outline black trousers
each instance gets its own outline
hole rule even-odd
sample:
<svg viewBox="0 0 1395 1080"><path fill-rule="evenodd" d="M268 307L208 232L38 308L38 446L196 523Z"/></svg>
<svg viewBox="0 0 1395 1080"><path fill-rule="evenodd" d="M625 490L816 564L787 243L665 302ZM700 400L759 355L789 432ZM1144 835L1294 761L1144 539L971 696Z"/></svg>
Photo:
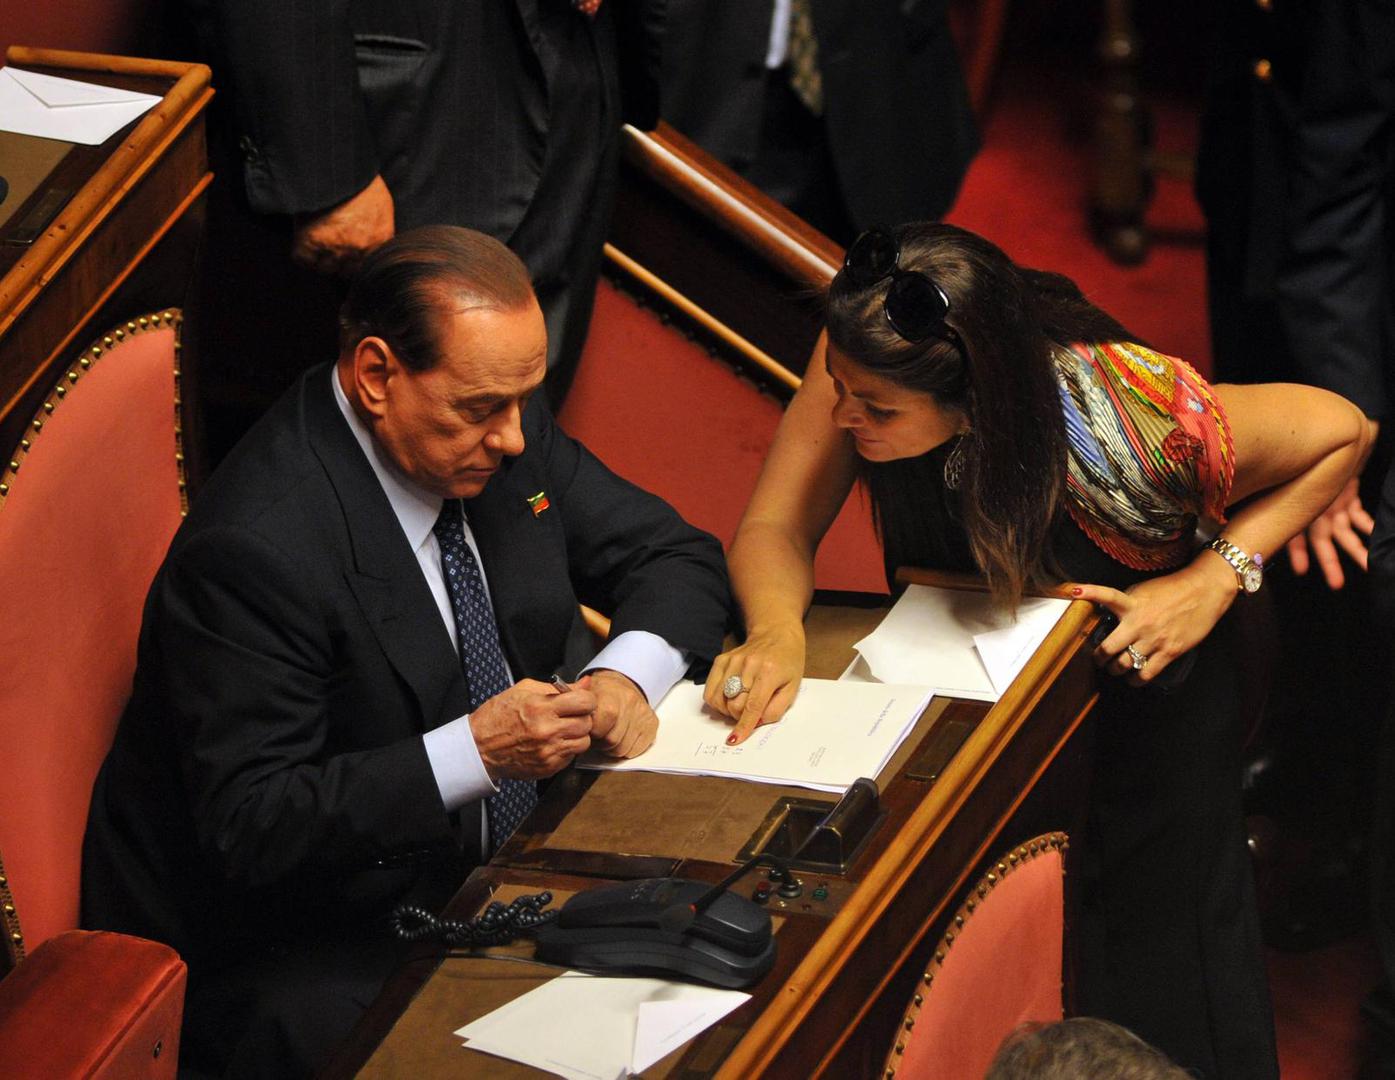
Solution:
<svg viewBox="0 0 1395 1080"><path fill-rule="evenodd" d="M1112 681L1101 697L1096 763L1085 843L1080 1011L1120 1023L1207 1080L1243 1080L1278 1077L1274 1030L1243 818L1240 765L1240 655L1234 618L1227 616L1199 649L1195 666L1182 684L1170 692Z"/></svg>

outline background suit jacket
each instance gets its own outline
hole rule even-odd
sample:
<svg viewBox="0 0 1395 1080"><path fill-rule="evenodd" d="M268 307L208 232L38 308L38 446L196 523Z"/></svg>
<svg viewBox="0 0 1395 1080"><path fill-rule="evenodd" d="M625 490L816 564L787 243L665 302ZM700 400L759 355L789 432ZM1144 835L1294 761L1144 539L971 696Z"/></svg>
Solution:
<svg viewBox="0 0 1395 1080"><path fill-rule="evenodd" d="M952 203L979 141L943 0L812 0L811 9L824 91L824 114L834 167L856 227L940 218ZM662 115L670 124L739 171L756 159L760 140L766 70L764 66L774 7L772 0L670 0L663 46Z"/></svg>
<svg viewBox="0 0 1395 1080"><path fill-rule="evenodd" d="M199 350L234 403L254 391L265 407L302 370L303 358L334 349L337 300L327 283L289 265L288 215L320 213L357 193L380 173L393 196L397 231L427 224L454 224L481 230L509 245L526 262L547 321L550 401L561 402L584 344L617 185L620 125L652 126L657 116L658 53L665 0L605 0L594 20L573 11L568 0L185 0L190 35L212 67L218 93L212 127L214 167L219 177L211 214L205 309L226 304L229 291L241 298L237 312L200 311ZM221 417L210 435L215 458L245 429L245 421L224 438ZM305 326L281 326L287 305L306 310Z"/></svg>
<svg viewBox="0 0 1395 1080"><path fill-rule="evenodd" d="M277 404L214 477L177 535L146 603L134 694L96 786L84 848L84 924L144 934L178 947L193 963L235 957L270 940L382 928L382 915L409 892L436 887L424 901L440 903L479 857L479 804L446 813L420 735L468 711L465 681L443 621L386 497L334 402L326 367L314 368ZM614 633L643 628L708 661L720 647L728 609L726 577L718 542L684 523L666 504L620 479L560 430L536 399L525 414L526 451L505 463L467 510L490 584L503 646L515 677L547 678L561 663L580 599L613 614ZM550 507L535 515L526 500L545 491Z"/></svg>

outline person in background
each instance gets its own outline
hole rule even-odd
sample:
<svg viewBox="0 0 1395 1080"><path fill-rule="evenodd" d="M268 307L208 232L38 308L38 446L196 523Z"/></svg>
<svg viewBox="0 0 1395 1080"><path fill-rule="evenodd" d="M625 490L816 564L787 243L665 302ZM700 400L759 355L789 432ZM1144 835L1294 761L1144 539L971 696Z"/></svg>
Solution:
<svg viewBox="0 0 1395 1080"><path fill-rule="evenodd" d="M1233 1080L1276 1076L1273 1025L1256 921L1239 786L1241 668L1229 611L1262 585L1264 561L1329 505L1363 459L1371 433L1358 408L1331 392L1293 385L1211 387L1186 364L1147 347L1059 275L1020 268L989 241L948 225L916 224L865 233L853 244L827 298L826 334L783 421L728 556L746 632L745 642L717 658L707 680L706 701L734 719L733 743L782 716L797 692L805 661L802 617L811 599L813 552L858 478L869 492L888 564L979 570L1002 605L1012 608L1031 585L1073 580L1073 595L1105 607L1118 622L1096 648L1096 660L1111 677L1102 692L1085 848L1080 1001L1083 1011L1124 1024L1200 1075Z"/></svg>
<svg viewBox="0 0 1395 1080"><path fill-rule="evenodd" d="M943 2L922 0L669 0L661 70L662 115L670 124L837 242L846 246L858 231L880 222L940 218L951 206L980 141Z"/></svg>
<svg viewBox="0 0 1395 1080"><path fill-rule="evenodd" d="M1207 219L1208 294L1216 378L1229 382L1300 381L1335 391L1357 404L1374 424L1384 423L1395 388L1395 216L1395 10L1381 0L1230 2L1219 5L1198 160L1197 193ZM1367 912L1348 897L1364 890L1368 865L1388 828L1372 820L1374 749L1391 684L1378 642L1367 631L1372 600L1365 542L1391 442L1388 431L1377 440L1369 464L1273 567L1274 630L1255 652L1274 656L1274 688L1256 739L1247 752L1247 810L1257 821L1260 861L1270 864L1261 898L1266 942L1288 950L1312 949L1365 930Z"/></svg>
<svg viewBox="0 0 1395 1080"><path fill-rule="evenodd" d="M438 3L431 0L183 0L190 32L211 64L218 93L214 154L217 174L203 303L192 328L203 355L204 384L223 408L213 435L215 459L302 369L296 363L331 346L341 284L366 253L400 231L431 223L472 227L508 244L527 264L548 328L549 401L557 408L571 383L585 341L618 179L618 152L622 123L651 128L657 119L657 55L662 0L504 0L494 3Z"/></svg>
<svg viewBox="0 0 1395 1080"><path fill-rule="evenodd" d="M1026 1025L1006 1038L983 1080L1189 1080L1190 1075L1168 1060L1166 1056L1126 1029L1106 1021L1090 1017L1075 1017L1052 1023Z"/></svg>

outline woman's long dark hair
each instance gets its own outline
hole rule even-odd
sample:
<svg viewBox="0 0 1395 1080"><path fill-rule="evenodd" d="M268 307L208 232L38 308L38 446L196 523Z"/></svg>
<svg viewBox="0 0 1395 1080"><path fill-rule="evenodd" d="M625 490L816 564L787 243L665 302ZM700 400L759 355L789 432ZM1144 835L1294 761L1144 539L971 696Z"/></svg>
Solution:
<svg viewBox="0 0 1395 1080"><path fill-rule="evenodd" d="M1057 519L1067 466L1066 432L1052 352L1071 343L1135 340L1119 323L1087 301L1074 283L1062 275L1019 267L991 242L954 226L919 222L892 229L900 244L899 269L926 273L950 299L946 322L959 342L933 337L921 343L908 342L888 323L883 307L888 280L862 287L840 272L830 288L827 307L828 338L848 359L872 373L908 389L930 394L942 406L962 409L969 419L958 510L973 558L999 602L1014 607L1028 585L1049 580L1049 534ZM939 470L948 446L912 461L867 466L863 472L888 557L923 558L952 550L952 540L944 535L945 517Z"/></svg>

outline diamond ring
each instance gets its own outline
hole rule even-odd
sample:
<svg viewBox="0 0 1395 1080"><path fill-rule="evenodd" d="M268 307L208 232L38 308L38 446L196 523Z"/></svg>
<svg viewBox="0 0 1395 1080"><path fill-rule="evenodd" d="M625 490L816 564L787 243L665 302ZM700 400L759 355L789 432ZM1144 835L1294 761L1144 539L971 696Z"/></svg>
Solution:
<svg viewBox="0 0 1395 1080"><path fill-rule="evenodd" d="M1131 666L1134 671L1140 671L1144 669L1149 661L1149 656L1141 652L1134 646L1130 645L1125 648L1131 659Z"/></svg>
<svg viewBox="0 0 1395 1080"><path fill-rule="evenodd" d="M731 675L726 678L723 684L722 689L723 695L725 699L730 700L746 692L748 688L743 683L739 675Z"/></svg>

